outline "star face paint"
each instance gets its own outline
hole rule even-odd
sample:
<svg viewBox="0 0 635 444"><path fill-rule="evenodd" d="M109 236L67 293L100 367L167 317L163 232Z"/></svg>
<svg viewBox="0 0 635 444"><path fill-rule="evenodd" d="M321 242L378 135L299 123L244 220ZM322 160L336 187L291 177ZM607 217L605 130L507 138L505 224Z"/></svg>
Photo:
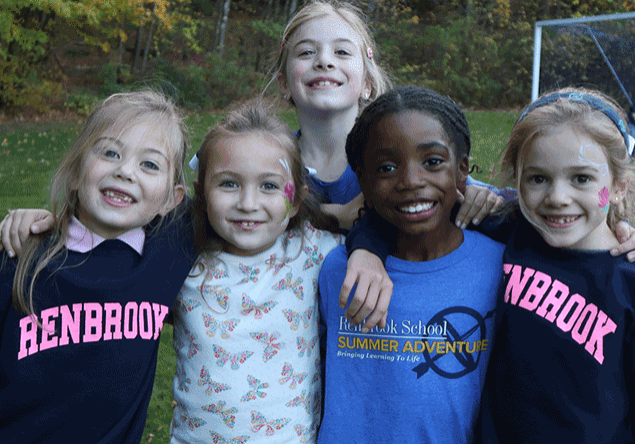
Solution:
<svg viewBox="0 0 635 444"><path fill-rule="evenodd" d="M578 160L583 164L587 164L593 166L598 170L599 174L603 177L609 174L609 170L608 165L605 160L605 156L602 155L602 150L594 145L586 144L588 145L581 145L579 149L579 156Z"/></svg>

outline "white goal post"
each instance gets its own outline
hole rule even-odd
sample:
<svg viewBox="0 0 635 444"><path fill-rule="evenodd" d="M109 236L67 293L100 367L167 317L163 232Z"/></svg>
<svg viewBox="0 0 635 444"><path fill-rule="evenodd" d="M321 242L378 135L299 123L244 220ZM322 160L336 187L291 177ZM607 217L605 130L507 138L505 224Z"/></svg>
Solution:
<svg viewBox="0 0 635 444"><path fill-rule="evenodd" d="M543 27L556 26L566 26L587 25L595 22L616 21L628 19L635 19L635 11L629 13L625 13L576 18L562 19L539 21L535 23L534 40L533 74L532 81L532 94L531 98L532 102L536 100L539 95L541 53L542 35ZM616 80L632 108L633 104L630 98L630 94L624 89L611 65L599 45L593 33L589 31L589 37L593 39L596 43L600 52L604 58L608 68ZM630 56L635 58L635 52Z"/></svg>

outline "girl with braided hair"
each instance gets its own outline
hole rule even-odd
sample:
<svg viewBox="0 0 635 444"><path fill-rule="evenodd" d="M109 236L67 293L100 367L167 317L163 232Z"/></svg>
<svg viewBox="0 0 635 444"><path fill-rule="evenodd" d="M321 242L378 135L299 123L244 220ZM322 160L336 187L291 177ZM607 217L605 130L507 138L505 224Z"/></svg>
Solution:
<svg viewBox="0 0 635 444"><path fill-rule="evenodd" d="M347 138L346 154L363 190L368 211L382 223L381 230L395 240L390 255L386 260L386 271L394 284L389 315L385 328L374 327L366 336L346 319L338 308L340 287L344 279L347 257L345 247L336 248L325 260L319 279L321 320L325 333L325 386L324 413L318 442L383 443L464 443L469 441L478 410L492 336L496 289L501 277L503 245L480 234L457 227L451 218L459 193L465 191L469 167L470 135L465 116L454 102L428 89L408 85L389 91L365 108Z"/></svg>

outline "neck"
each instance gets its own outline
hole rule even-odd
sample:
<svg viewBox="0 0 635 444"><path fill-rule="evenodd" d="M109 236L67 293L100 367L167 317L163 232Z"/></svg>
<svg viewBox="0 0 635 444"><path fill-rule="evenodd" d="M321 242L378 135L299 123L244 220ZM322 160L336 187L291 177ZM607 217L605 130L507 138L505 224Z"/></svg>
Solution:
<svg viewBox="0 0 635 444"><path fill-rule="evenodd" d="M303 156L308 158L333 157L345 153L345 149L346 137L353 127L358 114L358 107L354 107L344 111L336 112L297 109L297 113L301 131L300 146Z"/></svg>
<svg viewBox="0 0 635 444"><path fill-rule="evenodd" d="M463 242L463 232L448 220L448 224L424 234L414 235L403 233L399 234L394 254L397 258L413 262L417 262L428 261L440 258L449 254L461 246Z"/></svg>

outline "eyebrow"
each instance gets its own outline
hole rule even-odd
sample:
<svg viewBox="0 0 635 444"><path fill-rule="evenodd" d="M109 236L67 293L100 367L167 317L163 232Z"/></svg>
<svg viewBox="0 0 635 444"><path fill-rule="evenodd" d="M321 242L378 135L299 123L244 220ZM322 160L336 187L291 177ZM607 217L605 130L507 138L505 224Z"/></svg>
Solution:
<svg viewBox="0 0 635 444"><path fill-rule="evenodd" d="M440 148L450 153L450 148L441 142L437 141L432 141L434 142L421 143L417 145L417 151L423 151L428 150L436 148ZM396 149L392 147L386 148L375 151L374 154L379 155L389 155L393 153Z"/></svg>
<svg viewBox="0 0 635 444"><path fill-rule="evenodd" d="M302 44L316 44L318 40L312 39L307 38L299 41L293 46L294 48ZM354 45L356 44L352 41L352 40L344 38L340 38L333 41L335 43L348 43Z"/></svg>
<svg viewBox="0 0 635 444"><path fill-rule="evenodd" d="M125 144L120 141L119 139L113 137L107 136L102 136L97 139L97 143L98 142L102 140L106 140L110 141L114 143L119 147L121 148L125 148ZM168 156L163 152L157 149L148 147L144 147L140 150L153 153L163 157L167 160L169 160Z"/></svg>
<svg viewBox="0 0 635 444"><path fill-rule="evenodd" d="M566 168L566 170L573 171L583 171L587 170L600 171L599 168L598 168L593 165L574 165ZM543 167L528 165L530 166L523 166L523 171L526 170L539 170L541 171L546 169Z"/></svg>

